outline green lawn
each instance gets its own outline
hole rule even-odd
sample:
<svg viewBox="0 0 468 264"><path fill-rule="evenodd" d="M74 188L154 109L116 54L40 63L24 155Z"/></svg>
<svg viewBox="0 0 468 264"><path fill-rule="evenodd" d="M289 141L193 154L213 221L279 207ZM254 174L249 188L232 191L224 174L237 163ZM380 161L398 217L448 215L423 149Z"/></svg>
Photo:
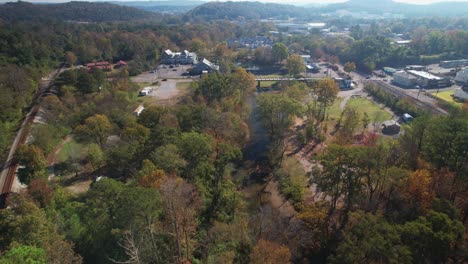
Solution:
<svg viewBox="0 0 468 264"><path fill-rule="evenodd" d="M347 106L356 108L361 114L366 113L367 113L371 121L375 121L380 122L391 119L392 117L389 113L379 107L378 105L371 101L365 98L352 98L347 102Z"/></svg>
<svg viewBox="0 0 468 264"><path fill-rule="evenodd" d="M86 152L87 148L85 145L78 143L73 139L71 141L67 143L62 147L57 155L57 161L58 163L68 161L70 158L81 159L88 154Z"/></svg>
<svg viewBox="0 0 468 264"><path fill-rule="evenodd" d="M260 83L260 87L263 88L269 88L273 86L276 82L274 81L261 81Z"/></svg>
<svg viewBox="0 0 468 264"><path fill-rule="evenodd" d="M460 106L463 104L455 101L454 100L452 96L453 95L455 91L451 90L453 91L445 91L437 93L433 93L433 95L445 101L455 105Z"/></svg>
<svg viewBox="0 0 468 264"><path fill-rule="evenodd" d="M338 120L340 117L342 110L340 107L340 105L343 99L339 97L338 97L332 105L331 105L327 111L328 112L328 116L330 120Z"/></svg>
<svg viewBox="0 0 468 264"><path fill-rule="evenodd" d="M186 89L190 88L191 84L191 82L178 82L176 85L177 89Z"/></svg>

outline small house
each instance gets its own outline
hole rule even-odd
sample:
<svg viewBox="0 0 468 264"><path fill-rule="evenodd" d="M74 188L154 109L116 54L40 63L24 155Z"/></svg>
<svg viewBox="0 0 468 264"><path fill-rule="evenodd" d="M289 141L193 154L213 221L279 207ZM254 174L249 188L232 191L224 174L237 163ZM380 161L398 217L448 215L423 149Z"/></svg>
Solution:
<svg viewBox="0 0 468 264"><path fill-rule="evenodd" d="M411 114L405 113L404 113L402 117L402 118L405 122L409 122L413 120L414 119L413 116L409 115Z"/></svg>
<svg viewBox="0 0 468 264"><path fill-rule="evenodd" d="M152 91L153 89L150 87L147 87L143 88L143 90L139 92L139 96L145 96L149 95Z"/></svg>
<svg viewBox="0 0 468 264"><path fill-rule="evenodd" d="M395 135L399 133L401 128L399 124L396 121L392 120L388 120L382 123L382 133L388 135Z"/></svg>
<svg viewBox="0 0 468 264"><path fill-rule="evenodd" d="M116 69L126 66L127 66L127 63L125 61L121 60L117 62L114 67Z"/></svg>
<svg viewBox="0 0 468 264"><path fill-rule="evenodd" d="M141 114L144 109L145 109L143 105L139 105L133 112L133 115L138 116Z"/></svg>

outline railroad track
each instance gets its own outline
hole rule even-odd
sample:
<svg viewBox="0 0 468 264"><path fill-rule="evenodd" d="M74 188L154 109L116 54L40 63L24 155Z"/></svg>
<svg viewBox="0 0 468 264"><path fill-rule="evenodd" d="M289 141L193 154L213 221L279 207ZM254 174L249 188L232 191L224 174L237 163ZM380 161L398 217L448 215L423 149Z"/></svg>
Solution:
<svg viewBox="0 0 468 264"><path fill-rule="evenodd" d="M32 124L40 108L39 103L40 98L49 91L50 88L53 84L53 82L62 71L62 67L61 67L55 71L50 78L43 83L38 91L33 98L32 102L32 107L30 111L25 118L21 124L20 128L13 142L6 162L3 168L0 172L0 208L4 208L6 197L7 199L8 194L12 192L12 188L16 177L16 172L19 166L15 159L15 154L18 147L26 143L27 138L30 132Z"/></svg>
<svg viewBox="0 0 468 264"><path fill-rule="evenodd" d="M368 81L371 82L386 90L386 91L395 96L398 98L404 98L408 99L413 103L419 108L432 112L433 114L440 115L445 115L449 114L447 112L436 105L425 101L420 100L416 97L413 96L399 88L395 87L394 87L383 81L377 80L372 80Z"/></svg>

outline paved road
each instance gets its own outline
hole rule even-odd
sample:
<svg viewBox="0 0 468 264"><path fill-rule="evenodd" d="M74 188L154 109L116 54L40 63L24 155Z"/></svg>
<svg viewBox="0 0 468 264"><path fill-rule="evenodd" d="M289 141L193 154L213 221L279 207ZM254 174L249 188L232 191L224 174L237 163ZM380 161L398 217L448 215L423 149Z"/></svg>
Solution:
<svg viewBox="0 0 468 264"><path fill-rule="evenodd" d="M64 69L61 68L54 71L44 78L42 78L39 90L34 97L32 107L30 111L26 116L11 146L9 154L2 170L0 173L0 195L4 198L6 193L7 194L11 192L14 184L17 180L16 175L16 171L19 165L14 161L14 156L18 147L26 142L27 137L30 131L30 127L36 115L39 111L39 107L38 102L41 97L44 93L47 93L53 81ZM0 207L2 204L1 197L0 199Z"/></svg>

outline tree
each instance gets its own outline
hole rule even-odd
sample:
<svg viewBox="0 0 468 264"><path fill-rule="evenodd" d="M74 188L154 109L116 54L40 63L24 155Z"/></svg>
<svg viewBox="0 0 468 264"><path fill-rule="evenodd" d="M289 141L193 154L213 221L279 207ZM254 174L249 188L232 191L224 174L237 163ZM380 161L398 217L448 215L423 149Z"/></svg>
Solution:
<svg viewBox="0 0 468 264"><path fill-rule="evenodd" d="M453 251L454 247L463 240L463 225L460 221L450 219L446 214L430 211L426 216L422 216L414 221L405 223L403 226L401 236L403 242L411 249L413 260L419 263L443 263L448 261L450 255Z"/></svg>
<svg viewBox="0 0 468 264"><path fill-rule="evenodd" d="M66 58L67 62L70 67L73 67L77 60L77 59L76 55L72 52L71 51L67 51L66 54Z"/></svg>
<svg viewBox="0 0 468 264"><path fill-rule="evenodd" d="M92 166L94 170L97 170L103 166L104 166L105 162L105 157L103 152L101 148L98 144L90 144L88 148L88 159Z"/></svg>
<svg viewBox="0 0 468 264"><path fill-rule="evenodd" d="M48 183L47 179L40 178L36 178L31 181L28 187L28 192L31 197L38 203L40 207L45 208L52 201L53 197L53 190L48 184Z"/></svg>
<svg viewBox="0 0 468 264"><path fill-rule="evenodd" d="M408 247L403 244L400 237L400 230L399 226L389 224L386 220L371 214L360 211L351 214L350 221L344 232L344 239L338 245L335 255L329 258L330 263L412 263L411 253Z"/></svg>
<svg viewBox="0 0 468 264"><path fill-rule="evenodd" d="M81 263L81 257L73 252L72 247L58 232L58 227L55 222L49 221L45 212L36 206L33 202L23 195L13 194L9 196L6 209L0 210L0 231L2 235L0 238L0 250L3 251L16 245L30 245L30 246L43 249L46 253L46 263L59 264L65 263L68 264L76 264ZM16 256L19 256L33 252L38 253L38 251L30 248L26 250L14 251Z"/></svg>
<svg viewBox="0 0 468 264"><path fill-rule="evenodd" d="M187 133L182 133L178 142L177 145L184 160L188 162L187 167L187 173L189 173L200 163L208 160L209 156L212 152L212 138L206 134L202 134L195 132L189 132ZM192 176L191 174L186 176Z"/></svg>
<svg viewBox="0 0 468 264"><path fill-rule="evenodd" d="M20 165L25 166L18 170L18 177L21 183L25 184L29 184L33 179L38 178L47 178L46 166L47 162L41 149L36 146L32 145L21 145L18 149L16 155L16 159Z"/></svg>
<svg viewBox="0 0 468 264"><path fill-rule="evenodd" d="M31 264L47 264L46 252L42 248L38 248L33 246L20 245L11 249L2 256L0 258L0 264L14 264L18 263Z"/></svg>
<svg viewBox="0 0 468 264"><path fill-rule="evenodd" d="M438 168L447 167L454 171L460 176L466 174L466 165L468 154L468 120L465 115L460 114L446 117L437 117L432 119L424 136L424 140L422 146L423 154L426 159L430 161Z"/></svg>
<svg viewBox="0 0 468 264"><path fill-rule="evenodd" d="M348 73L352 72L356 70L356 66L354 62L348 62L346 63L345 63L344 67L344 71Z"/></svg>
<svg viewBox="0 0 468 264"><path fill-rule="evenodd" d="M180 175L183 171L186 165L187 165L187 161L183 159L177 146L172 144L167 144L169 145L162 146L155 149L151 154L151 159L154 163L156 167L161 169L165 171L166 173Z"/></svg>
<svg viewBox="0 0 468 264"><path fill-rule="evenodd" d="M339 90L337 83L332 79L330 78L320 79L313 91L316 97L317 102L319 103L317 111L315 109L317 122L320 123L325 119L326 113L327 108L333 104L337 97Z"/></svg>
<svg viewBox="0 0 468 264"><path fill-rule="evenodd" d="M280 62L288 58L289 54L288 48L283 43L279 42L278 42L274 44L272 48L272 56L274 61L276 62Z"/></svg>
<svg viewBox="0 0 468 264"><path fill-rule="evenodd" d="M283 264L291 263L290 258L291 260L291 254L288 247L284 246L262 239L261 238L253 248L250 257L250 263L255 264L268 264L285 263Z"/></svg>
<svg viewBox="0 0 468 264"><path fill-rule="evenodd" d="M267 130L270 138L272 140L283 137L289 129L292 124L293 118L297 116L301 116L302 112L302 108L300 104L284 94L262 94L257 97L257 101L259 114L260 119Z"/></svg>
<svg viewBox="0 0 468 264"><path fill-rule="evenodd" d="M305 65L301 56L297 54L293 54L287 59L287 63L288 73L291 75L295 75L295 76L299 75L304 72L306 71Z"/></svg>
<svg viewBox="0 0 468 264"><path fill-rule="evenodd" d="M416 203L418 209L426 210L432 205L432 201L435 195L432 187L431 176L429 171L422 169L413 172L409 175L407 184L408 200L411 203Z"/></svg>
<svg viewBox="0 0 468 264"><path fill-rule="evenodd" d="M180 178L170 177L161 186L161 192L164 198L165 204L165 209L167 213L167 219L172 227L172 231L175 236L177 247L177 256L179 261L186 259L190 259L193 248L191 241L197 229L197 220L196 222L197 213L201 205L198 195L194 187Z"/></svg>
<svg viewBox="0 0 468 264"><path fill-rule="evenodd" d="M87 118L84 124L80 125L75 128L75 132L78 137L79 138L84 141L93 142L97 144L102 147L106 143L107 139L111 132L113 127L111 122L109 120L105 115L96 114L96 115Z"/></svg>

